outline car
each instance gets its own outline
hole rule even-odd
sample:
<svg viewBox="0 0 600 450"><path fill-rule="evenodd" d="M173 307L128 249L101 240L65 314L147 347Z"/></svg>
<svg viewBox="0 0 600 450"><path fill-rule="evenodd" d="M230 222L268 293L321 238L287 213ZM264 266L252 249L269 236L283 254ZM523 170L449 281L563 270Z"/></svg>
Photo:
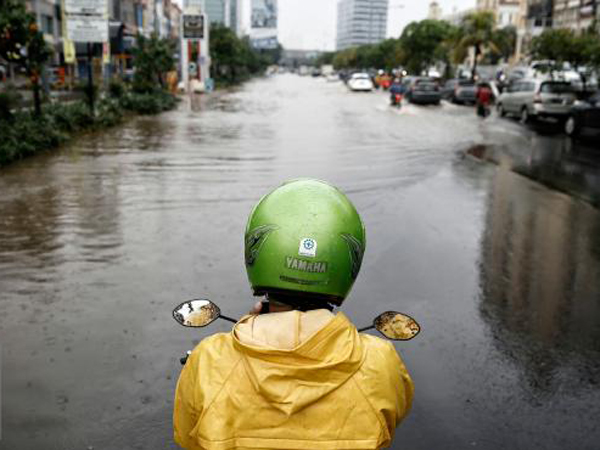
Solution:
<svg viewBox="0 0 600 450"><path fill-rule="evenodd" d="M565 123L565 130L566 134L572 137L576 137L584 133L593 133L600 136L600 91L597 92L586 100L587 101L576 102L571 110L569 115Z"/></svg>
<svg viewBox="0 0 600 450"><path fill-rule="evenodd" d="M351 91L371 91L375 88L368 73L354 73L350 78L347 84Z"/></svg>
<svg viewBox="0 0 600 450"><path fill-rule="evenodd" d="M461 104L474 104L476 101L476 97L477 87L474 81L462 79L450 79L445 84L441 91L442 97L454 103Z"/></svg>
<svg viewBox="0 0 600 450"><path fill-rule="evenodd" d="M497 110L500 116L511 114L520 118L523 124L533 119L544 118L566 119L569 115L576 98L574 91L570 83L562 81L531 79L523 79L512 83L500 96L497 101Z"/></svg>
<svg viewBox="0 0 600 450"><path fill-rule="evenodd" d="M427 77L412 77L407 80L405 77L403 84L406 88L405 96L410 103L421 104L439 104L441 100L441 92L437 83L436 83L431 79Z"/></svg>

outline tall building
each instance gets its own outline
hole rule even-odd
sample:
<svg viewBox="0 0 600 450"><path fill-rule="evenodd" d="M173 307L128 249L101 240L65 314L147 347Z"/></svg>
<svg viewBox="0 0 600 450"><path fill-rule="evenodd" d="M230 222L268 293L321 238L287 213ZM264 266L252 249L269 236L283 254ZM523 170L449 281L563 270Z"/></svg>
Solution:
<svg viewBox="0 0 600 450"><path fill-rule="evenodd" d="M339 0L338 7L337 41L336 45L338 50L342 50L348 48L361 45L378 43L386 38L387 28L388 0Z"/></svg>
<svg viewBox="0 0 600 450"><path fill-rule="evenodd" d="M205 0L205 6L204 10L208 17L209 22L222 24L230 28L237 33L239 28L238 23L239 17L238 10L240 6L240 0Z"/></svg>

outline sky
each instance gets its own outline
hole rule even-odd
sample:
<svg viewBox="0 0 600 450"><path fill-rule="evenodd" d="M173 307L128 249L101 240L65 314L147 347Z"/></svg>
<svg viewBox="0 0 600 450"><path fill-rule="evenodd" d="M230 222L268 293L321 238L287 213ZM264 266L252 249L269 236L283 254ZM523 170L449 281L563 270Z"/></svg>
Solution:
<svg viewBox="0 0 600 450"><path fill-rule="evenodd" d="M337 4L337 0L278 0L279 13L278 36L280 42L286 49L320 50L335 50ZM388 37L398 37L404 26L413 21L421 20L427 18L430 0L389 0L388 25ZM453 9L462 10L474 7L477 0L437 0L444 14L452 13ZM250 0L242 0L245 19L245 29L249 27Z"/></svg>

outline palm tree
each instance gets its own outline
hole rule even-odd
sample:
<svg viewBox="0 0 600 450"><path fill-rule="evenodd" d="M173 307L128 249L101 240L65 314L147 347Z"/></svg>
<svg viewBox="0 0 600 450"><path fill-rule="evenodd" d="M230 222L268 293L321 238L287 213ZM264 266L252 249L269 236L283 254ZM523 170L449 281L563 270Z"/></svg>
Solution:
<svg viewBox="0 0 600 450"><path fill-rule="evenodd" d="M472 69L472 79L475 79L476 75L478 58L485 51L489 49L496 53L500 53L495 41L497 36L494 30L496 21L494 13L490 11L473 12L463 18L461 29L461 36L455 49L455 60L463 60L467 55L469 48L474 48L474 63Z"/></svg>

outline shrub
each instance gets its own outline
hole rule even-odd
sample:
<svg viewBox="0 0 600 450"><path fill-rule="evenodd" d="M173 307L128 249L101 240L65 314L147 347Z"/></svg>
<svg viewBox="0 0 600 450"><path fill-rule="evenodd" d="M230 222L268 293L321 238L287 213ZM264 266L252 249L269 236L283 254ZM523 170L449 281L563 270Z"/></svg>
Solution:
<svg viewBox="0 0 600 450"><path fill-rule="evenodd" d="M16 89L12 84L8 84L2 92L0 92L0 120L9 120L13 119L13 113L12 111L18 107L21 100L22 96Z"/></svg>
<svg viewBox="0 0 600 450"><path fill-rule="evenodd" d="M177 102L176 97L164 92L158 92L151 94L145 94L125 93L120 100L112 98L104 98L97 103L96 116L92 116L86 102L79 101L68 104L58 104L45 106L42 111L42 115L37 117L29 112L10 113L14 116L11 120L0 120L0 166L4 166L12 161L20 159L40 151L50 149L59 145L76 132L90 129L111 127L121 122L123 118L123 109L143 114L153 114L173 108Z"/></svg>
<svg viewBox="0 0 600 450"><path fill-rule="evenodd" d="M160 112L172 109L176 106L177 100L173 95L161 91L153 93L130 93L123 97L121 101L123 108L141 114L156 114Z"/></svg>
<svg viewBox="0 0 600 450"><path fill-rule="evenodd" d="M120 81L115 79L112 79L109 83L108 87L108 91L109 97L113 98L118 99L122 98L125 92L125 88L124 83Z"/></svg>

